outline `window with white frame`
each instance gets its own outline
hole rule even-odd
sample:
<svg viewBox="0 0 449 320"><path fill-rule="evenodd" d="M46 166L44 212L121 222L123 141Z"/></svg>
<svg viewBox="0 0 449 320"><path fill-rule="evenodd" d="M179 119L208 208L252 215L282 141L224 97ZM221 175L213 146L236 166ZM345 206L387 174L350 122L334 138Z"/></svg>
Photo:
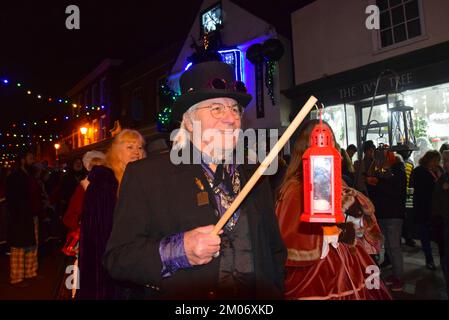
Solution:
<svg viewBox="0 0 449 320"><path fill-rule="evenodd" d="M377 0L376 3L380 11L380 28L379 32L380 38L380 47L383 48L421 36L423 34L422 25L422 13L420 0Z"/></svg>

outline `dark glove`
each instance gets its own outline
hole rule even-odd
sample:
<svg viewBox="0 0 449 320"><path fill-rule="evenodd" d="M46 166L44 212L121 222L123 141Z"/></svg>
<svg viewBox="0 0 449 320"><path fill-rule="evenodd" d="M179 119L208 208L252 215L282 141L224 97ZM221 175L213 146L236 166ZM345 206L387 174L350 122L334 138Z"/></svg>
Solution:
<svg viewBox="0 0 449 320"><path fill-rule="evenodd" d="M355 227L353 223L351 222L345 222L347 223L342 223L337 226L342 230L342 231L339 236L339 242L352 246L354 246L356 242L356 238Z"/></svg>
<svg viewBox="0 0 449 320"><path fill-rule="evenodd" d="M346 213L351 216L357 218L361 217L363 214L362 208L358 199L356 197L354 203L350 206Z"/></svg>

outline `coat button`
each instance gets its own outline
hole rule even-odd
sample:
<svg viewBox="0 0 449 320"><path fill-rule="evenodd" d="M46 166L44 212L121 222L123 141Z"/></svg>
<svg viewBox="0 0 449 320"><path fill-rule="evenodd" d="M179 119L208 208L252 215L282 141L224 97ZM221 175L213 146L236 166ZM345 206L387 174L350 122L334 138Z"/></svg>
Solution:
<svg viewBox="0 0 449 320"><path fill-rule="evenodd" d="M210 291L207 293L208 299L215 299L216 295L217 294L213 291Z"/></svg>

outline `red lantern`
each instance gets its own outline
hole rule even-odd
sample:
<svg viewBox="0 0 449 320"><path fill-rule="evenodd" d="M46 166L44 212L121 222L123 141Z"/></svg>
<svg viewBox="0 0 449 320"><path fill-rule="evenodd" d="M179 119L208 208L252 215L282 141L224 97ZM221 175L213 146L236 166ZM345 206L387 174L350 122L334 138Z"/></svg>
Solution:
<svg viewBox="0 0 449 320"><path fill-rule="evenodd" d="M320 112L320 123L315 126L310 137L310 146L306 151L302 157L303 165L304 189L304 212L301 216L301 221L323 223L337 223L344 222L344 217L342 211L341 195L342 191L341 162L341 156L339 151L335 148L332 133L328 127L322 123Z"/></svg>

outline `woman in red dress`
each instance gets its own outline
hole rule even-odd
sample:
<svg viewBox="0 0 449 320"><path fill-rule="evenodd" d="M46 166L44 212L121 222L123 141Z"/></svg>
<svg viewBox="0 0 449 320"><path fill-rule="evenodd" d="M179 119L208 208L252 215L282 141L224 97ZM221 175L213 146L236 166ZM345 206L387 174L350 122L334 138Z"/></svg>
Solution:
<svg viewBox="0 0 449 320"><path fill-rule="evenodd" d="M356 241L354 224L350 222L338 225L302 222L299 217L303 212L303 204L302 155L309 146L310 134L318 121L312 120L304 125L295 144L290 163L283 181L280 187L276 209L281 234L288 251L288 257L286 263L285 295L286 299L312 299L316 300L337 299L392 299L382 281L376 264L362 246Z"/></svg>

